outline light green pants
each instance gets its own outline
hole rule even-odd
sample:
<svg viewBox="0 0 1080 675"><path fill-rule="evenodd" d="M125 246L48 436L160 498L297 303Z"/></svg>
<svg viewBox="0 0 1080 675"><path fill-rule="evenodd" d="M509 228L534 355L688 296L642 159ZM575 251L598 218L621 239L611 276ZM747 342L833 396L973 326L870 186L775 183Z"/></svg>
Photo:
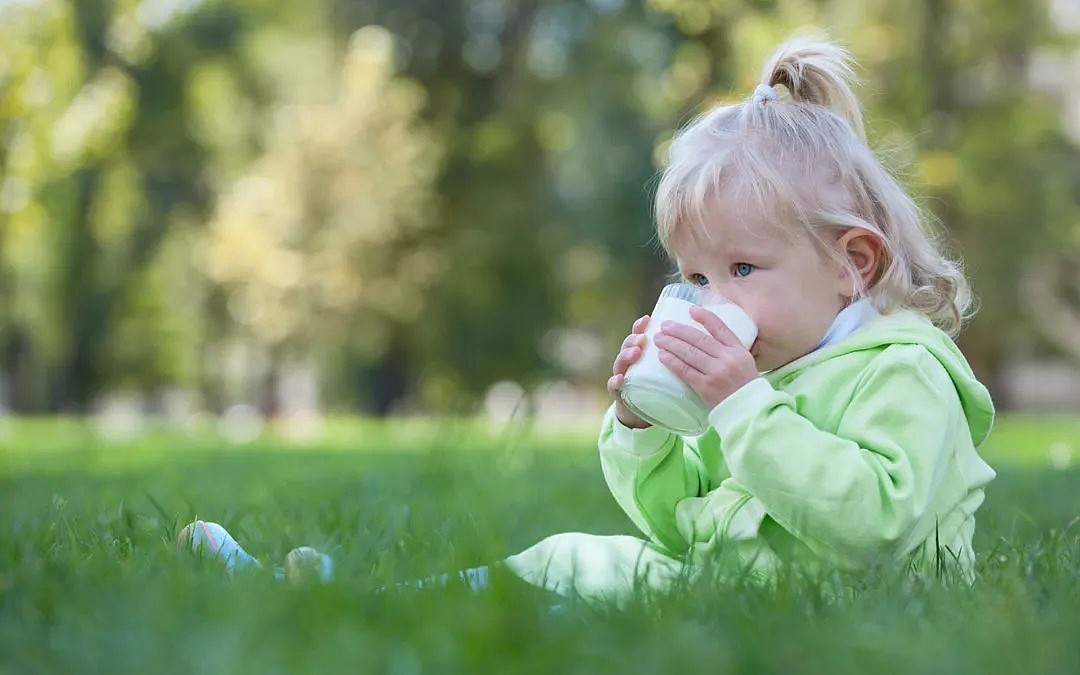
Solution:
<svg viewBox="0 0 1080 675"><path fill-rule="evenodd" d="M635 537L622 535L604 536L579 533L561 533L546 538L522 552L505 559L503 563L514 574L527 582L564 596L574 596L589 600L611 601L619 603L629 598L635 591L645 588L663 591L677 580L688 576L692 568L667 555L650 542Z"/></svg>

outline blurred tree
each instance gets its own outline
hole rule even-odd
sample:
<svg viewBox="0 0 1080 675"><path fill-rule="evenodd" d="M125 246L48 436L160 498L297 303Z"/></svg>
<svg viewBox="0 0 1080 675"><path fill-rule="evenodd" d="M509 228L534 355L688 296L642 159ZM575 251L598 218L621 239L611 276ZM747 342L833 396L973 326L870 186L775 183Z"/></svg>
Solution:
<svg viewBox="0 0 1080 675"><path fill-rule="evenodd" d="M1037 258L1033 257L1029 262L1030 268L1024 273L1023 284L1024 298L1028 303L1027 312L1036 319L1042 335L1047 338L1074 361L1080 362L1080 292L1080 261L1078 257L1078 246L1074 241L1062 250L1041 250Z"/></svg>
<svg viewBox="0 0 1080 675"><path fill-rule="evenodd" d="M228 46L228 12L217 13L216 20L186 24L184 31L172 31L172 15L151 14L143 4L128 2L42 0L34 3L5 4L0 10L0 133L5 140L3 152L0 290L6 373L19 373L12 396L15 409L84 409L106 387L158 385L185 377L185 365L167 345L183 340L188 328L177 320L165 322L166 282L152 269L178 209L201 210L206 198L200 184L204 153L183 131L187 123L180 94L186 71L200 59Z"/></svg>
<svg viewBox="0 0 1080 675"><path fill-rule="evenodd" d="M429 117L448 142L446 168L439 186L444 210L437 236L452 265L432 290L431 310L402 341L399 353L408 361L420 402L439 409L468 411L491 383L507 378L530 386L550 377L575 377L593 383L606 355L570 348L571 355L585 357L574 371L560 357L563 325L598 342L626 329L629 317L652 299L664 265L647 244L652 234L648 191L655 139L670 121L659 98L652 93L653 79L661 80L675 48L669 21L637 5L625 6L620 2L508 2L486 0L383 2L335 1L335 23L342 32L370 22L380 22L402 38L401 51L407 74L424 83L430 93Z"/></svg>
<svg viewBox="0 0 1080 675"><path fill-rule="evenodd" d="M1073 324L1051 322L1062 310L1034 300L1057 298L1070 309L1080 304L1065 282L1075 246L1077 153L1060 124L1061 101L1032 89L1033 56L1073 48L1053 30L1044 6L1021 7L1008 0L921 0L915 3L843 0L282 0L42 0L0 4L0 371L20 409L84 408L102 391L128 386L149 392L172 383L194 385L215 409L260 391L270 401L282 363L317 361L329 402L359 402L376 413L390 411L402 395L430 409L469 411L491 383L508 378L529 387L558 376L598 387L631 320L649 308L670 267L655 248L651 214L653 179L672 129L717 100L740 100L751 92L763 61L777 42L802 25L823 25L859 57L872 139L921 196L965 258L983 307L961 342L982 377L992 377L1011 348L1032 338L1034 327L1015 319L1024 308L1035 310L1048 336L1065 346ZM1033 292L1026 300L1017 290L1026 274Z"/></svg>
<svg viewBox="0 0 1080 675"><path fill-rule="evenodd" d="M420 320L432 284L444 263L443 254L433 244L428 231L436 221L433 184L440 169L439 139L415 118L425 102L422 86L394 75L393 38L385 29L370 25L353 33L343 59L337 56L332 44L317 35L293 36L286 41L277 32L253 36L246 54L256 72L270 84L272 102L249 121L262 149L236 177L224 168L215 212L207 230L201 262L208 277L227 290L229 315L247 336L266 348L268 380L261 399L272 407L277 376L285 363L348 347L369 363L387 355L393 333ZM206 70L193 83L195 98L207 102L206 119L212 119L222 101L210 98L224 90L216 70ZM307 64L300 74L295 69L298 62Z"/></svg>

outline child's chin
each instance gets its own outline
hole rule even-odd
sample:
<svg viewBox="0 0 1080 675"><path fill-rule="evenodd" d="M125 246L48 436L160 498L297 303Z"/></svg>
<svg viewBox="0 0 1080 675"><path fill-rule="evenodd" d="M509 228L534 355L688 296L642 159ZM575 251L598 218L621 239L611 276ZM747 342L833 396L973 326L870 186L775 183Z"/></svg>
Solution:
<svg viewBox="0 0 1080 675"><path fill-rule="evenodd" d="M783 366L795 360L795 358L785 358L775 355L766 353L764 354L759 353L753 355L754 357L756 366L759 372L766 372L774 370Z"/></svg>
<svg viewBox="0 0 1080 675"><path fill-rule="evenodd" d="M767 372L774 369L778 366L771 363L767 356L763 356L759 354L753 354L753 355L758 372Z"/></svg>
<svg viewBox="0 0 1080 675"><path fill-rule="evenodd" d="M790 355L763 355L755 356L755 362L760 372L766 372L778 369L801 358L811 352L807 352L803 354Z"/></svg>

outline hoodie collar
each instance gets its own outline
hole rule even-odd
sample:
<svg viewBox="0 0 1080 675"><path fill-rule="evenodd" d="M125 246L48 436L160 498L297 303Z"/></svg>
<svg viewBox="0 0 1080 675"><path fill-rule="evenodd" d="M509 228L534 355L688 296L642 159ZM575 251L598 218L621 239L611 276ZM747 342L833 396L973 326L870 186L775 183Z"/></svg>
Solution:
<svg viewBox="0 0 1080 675"><path fill-rule="evenodd" d="M878 312L873 306L869 298L863 298L850 304L839 312L822 339L812 351L837 343L855 331L868 321L878 316Z"/></svg>

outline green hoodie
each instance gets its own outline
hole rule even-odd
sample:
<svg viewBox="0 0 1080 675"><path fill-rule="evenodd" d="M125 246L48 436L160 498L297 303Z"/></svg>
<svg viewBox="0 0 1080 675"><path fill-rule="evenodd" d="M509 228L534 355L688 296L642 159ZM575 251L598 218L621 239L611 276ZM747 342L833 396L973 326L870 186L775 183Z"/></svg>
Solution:
<svg viewBox="0 0 1080 675"><path fill-rule="evenodd" d="M649 541L571 533L552 536L506 562L511 570L527 581L563 593L618 597L642 582L661 587L706 559L726 558L767 577L785 559L816 561L853 570L882 559L909 564L919 574L943 562L956 563L970 580L974 570L973 517L995 472L975 452L990 432L994 414L991 398L951 339L918 312L902 311L875 317L846 338L754 379L709 412L710 428L700 436L684 438L660 428L630 429L618 422L611 405L600 428L599 448L603 474L616 500Z"/></svg>

